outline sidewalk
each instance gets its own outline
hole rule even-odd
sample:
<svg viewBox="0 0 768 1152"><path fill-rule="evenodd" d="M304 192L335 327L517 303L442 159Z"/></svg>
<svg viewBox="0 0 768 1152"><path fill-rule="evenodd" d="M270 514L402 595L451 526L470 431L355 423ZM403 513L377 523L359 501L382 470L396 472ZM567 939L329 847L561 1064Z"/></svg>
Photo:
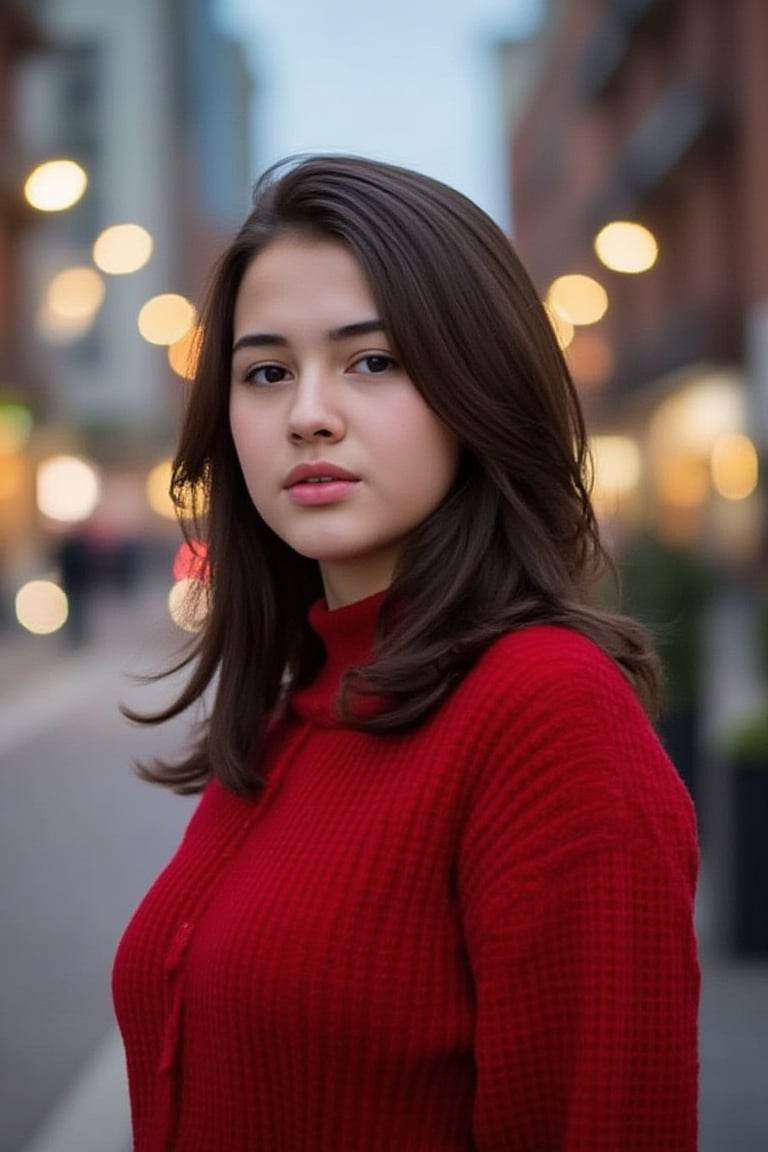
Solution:
<svg viewBox="0 0 768 1152"><path fill-rule="evenodd" d="M764 1152L768 1147L768 957L750 960L725 956L714 947L711 864L704 858L697 907L697 923L703 979L700 1021L701 1113L700 1152ZM12 626L0 632L0 725L9 728L22 696L33 710L39 691L52 676L74 686L94 677L105 663L120 667L126 674L158 671L183 644L185 636L171 623L166 606L167 590L156 582L142 586L126 599L107 594L93 603L92 636L87 645L71 649L61 636L33 637ZM116 1138L125 1123L126 1109L123 1065L114 1033L109 1035L74 1085L69 1099L62 1101L40 1134L46 1137L25 1152L84 1152L93 1147L94 1132L110 1130L104 1111L109 1100Z"/></svg>
<svg viewBox="0 0 768 1152"><path fill-rule="evenodd" d="M167 607L168 588L155 578L144 582L130 592L101 591L94 593L88 608L88 628L86 642L74 645L65 630L46 636L34 635L26 631L14 620L7 620L0 627L0 702L27 683L31 684L54 669L91 660L98 654L110 654L117 660L123 659L127 673L157 671L166 659L183 644L186 636L171 621ZM160 663L154 667L145 661L153 655Z"/></svg>

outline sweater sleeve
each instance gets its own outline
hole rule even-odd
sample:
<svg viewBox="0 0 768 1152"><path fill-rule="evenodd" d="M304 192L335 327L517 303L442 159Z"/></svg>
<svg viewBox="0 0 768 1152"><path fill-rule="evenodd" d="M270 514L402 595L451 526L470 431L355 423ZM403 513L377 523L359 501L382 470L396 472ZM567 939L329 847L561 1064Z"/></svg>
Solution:
<svg viewBox="0 0 768 1152"><path fill-rule="evenodd" d="M475 1134L477 1152L696 1152L697 1102L697 1027L699 978L692 910L698 857L691 802L627 684L614 665L585 639L551 628L514 638L489 662L478 770L460 857L459 892L477 1000Z"/></svg>

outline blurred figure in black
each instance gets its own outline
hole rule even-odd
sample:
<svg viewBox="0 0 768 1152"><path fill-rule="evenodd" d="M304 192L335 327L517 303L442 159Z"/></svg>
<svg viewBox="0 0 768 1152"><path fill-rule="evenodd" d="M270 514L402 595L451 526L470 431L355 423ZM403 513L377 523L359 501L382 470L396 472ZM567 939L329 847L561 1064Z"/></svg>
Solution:
<svg viewBox="0 0 768 1152"><path fill-rule="evenodd" d="M75 529L62 540L58 550L57 559L60 571L61 585L67 597L68 603L68 616L65 628L65 635L71 646L80 646L87 642L89 635L88 607L93 585L93 558L91 545L88 537L83 529Z"/></svg>

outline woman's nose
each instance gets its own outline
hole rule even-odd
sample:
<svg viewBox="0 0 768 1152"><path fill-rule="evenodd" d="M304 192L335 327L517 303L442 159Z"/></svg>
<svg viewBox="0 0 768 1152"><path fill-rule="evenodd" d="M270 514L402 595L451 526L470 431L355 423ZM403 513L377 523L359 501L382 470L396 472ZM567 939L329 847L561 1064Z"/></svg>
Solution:
<svg viewBox="0 0 768 1152"><path fill-rule="evenodd" d="M335 441L343 437L345 429L345 423L340 404L338 386L324 374L315 373L299 379L289 415L288 434L291 441L297 443L319 439L325 441Z"/></svg>

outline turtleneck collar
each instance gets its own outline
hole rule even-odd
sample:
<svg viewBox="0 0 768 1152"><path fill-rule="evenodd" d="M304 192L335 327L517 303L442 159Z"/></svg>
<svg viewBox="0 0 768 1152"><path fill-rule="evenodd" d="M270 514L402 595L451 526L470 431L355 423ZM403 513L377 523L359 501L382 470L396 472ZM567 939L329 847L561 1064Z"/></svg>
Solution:
<svg viewBox="0 0 768 1152"><path fill-rule="evenodd" d="M324 599L317 600L310 609L308 619L311 627L321 640L325 650L325 662L314 679L294 692L289 699L289 707L297 715L318 725L331 727L340 725L336 702L342 674L348 667L362 665L368 662L372 653L377 616L387 591L381 592L331 611Z"/></svg>

